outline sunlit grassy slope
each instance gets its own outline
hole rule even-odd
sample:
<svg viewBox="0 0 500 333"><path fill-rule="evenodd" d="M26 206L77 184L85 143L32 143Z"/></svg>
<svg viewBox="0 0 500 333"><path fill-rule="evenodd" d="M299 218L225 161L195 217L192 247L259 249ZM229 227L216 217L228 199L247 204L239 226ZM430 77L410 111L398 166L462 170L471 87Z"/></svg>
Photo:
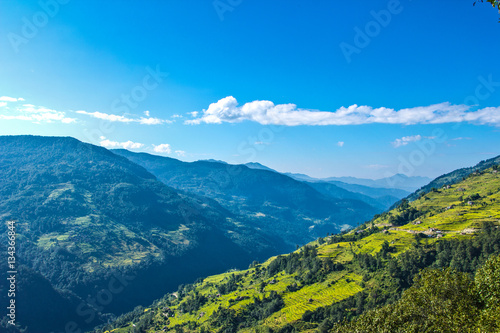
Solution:
<svg viewBox="0 0 500 333"><path fill-rule="evenodd" d="M418 217L398 226L390 224L403 211L398 208L376 217L370 222L347 234L353 235L370 226L375 226L378 231L353 241L343 241L332 243L332 235L307 245L316 247L318 256L324 261L343 265L344 269L331 272L321 281L306 285L298 283L297 273L288 274L283 270L272 276L266 275L266 268L277 258L274 257L263 263L244 271L235 271L208 277L195 283L189 292L181 298L175 293L166 296L146 310L154 314L147 327L149 332L168 331L218 331L218 327L213 325L216 312L220 309L231 309L238 313L243 313L255 300L269 297L273 291L281 295L284 305L269 316L261 320L252 327L242 328L242 332L264 332L266 327L275 330L289 323L294 323L301 319L305 312L329 305L347 298L370 286L371 281L362 281L362 277L355 265L350 265L355 255L361 253L374 255L381 250L383 243L387 241L393 249L392 256L398 256L412 247L416 239L415 234L422 233L428 236L425 240L428 244L454 238L465 238L474 237L474 233L479 230L484 222L498 223L500 219L500 177L497 170L489 169L483 172L471 174L468 178L457 184L436 189L408 204L410 208L414 208L419 212ZM183 305L200 296L204 296L209 300L198 308L189 312L182 312ZM218 287L230 280L232 275L242 278L237 281L237 289L226 294L221 294ZM132 332L141 317L135 317L132 321L125 323L113 332ZM305 325L301 331L314 331L314 327ZM298 284L298 288L290 288L293 284ZM305 250L301 247L296 252Z"/></svg>

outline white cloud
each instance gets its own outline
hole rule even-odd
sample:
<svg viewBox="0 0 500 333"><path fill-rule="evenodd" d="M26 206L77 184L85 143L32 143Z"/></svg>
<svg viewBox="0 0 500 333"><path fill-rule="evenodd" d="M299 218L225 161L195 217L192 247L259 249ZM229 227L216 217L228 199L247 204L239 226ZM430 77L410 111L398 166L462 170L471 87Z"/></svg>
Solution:
<svg viewBox="0 0 500 333"><path fill-rule="evenodd" d="M392 144L395 148L399 148L398 147L407 145L411 142L421 141L422 137L421 135L415 135L413 136L408 136L396 139Z"/></svg>
<svg viewBox="0 0 500 333"><path fill-rule="evenodd" d="M94 118L106 120L112 122L122 122L127 123L135 121L133 119L118 115L108 114L100 112L88 112L80 110L75 112L79 114L84 114L90 116Z"/></svg>
<svg viewBox="0 0 500 333"><path fill-rule="evenodd" d="M76 113L90 116L94 118L106 120L112 122L116 122L129 123L136 122L140 124L151 125L155 125L165 123L170 123L173 121L168 120L164 120L157 118L149 117L149 111L144 112L148 118L143 117L137 118L130 118L125 116L110 114L99 112L89 112L81 110L80 111L76 111Z"/></svg>
<svg viewBox="0 0 500 333"><path fill-rule="evenodd" d="M154 145L154 151L160 153L165 153L170 154L171 152L171 148L169 144L161 144L159 145Z"/></svg>
<svg viewBox="0 0 500 333"><path fill-rule="evenodd" d="M150 118L145 118L141 117L139 121L140 124L153 125L161 124L165 122L170 122L170 121L158 119L159 118L148 117Z"/></svg>
<svg viewBox="0 0 500 333"><path fill-rule="evenodd" d="M14 98L6 96L1 96L0 99L0 101L5 102L11 102L24 101L24 99L22 98Z"/></svg>
<svg viewBox="0 0 500 333"><path fill-rule="evenodd" d="M143 144L130 141L131 140L124 142L119 142L113 141L106 139L105 139L100 142L100 145L106 148L116 148L133 149L137 149L141 148L145 145ZM100 137L103 138L105 137Z"/></svg>
<svg viewBox="0 0 500 333"><path fill-rule="evenodd" d="M467 137L458 137L456 138L450 139L454 141L461 140L470 140L473 138Z"/></svg>
<svg viewBox="0 0 500 333"><path fill-rule="evenodd" d="M71 123L76 122L76 119L67 117L65 112L55 110L44 107L32 105L33 104L25 104L20 107L10 108L6 106L8 104L5 102L0 102L0 108L4 108L5 113L1 114L0 119L7 120L17 120L30 121L34 123L46 123L59 122L67 124ZM0 99L7 100L12 99L4 96ZM21 99L15 99L18 100L23 100Z"/></svg>
<svg viewBox="0 0 500 333"><path fill-rule="evenodd" d="M195 119L185 121L186 124L219 124L224 122L235 123L247 120L257 122L264 125L284 125L288 126L307 125L354 125L378 123L391 124L436 124L458 122L468 122L481 124L500 125L500 107L490 107L470 112L470 106L464 105L453 105L447 102L428 106L422 106L397 110L385 107L375 108L368 106L352 105L348 107L342 107L333 112L301 109L294 104L282 104L276 105L270 101L253 101L240 106L234 97L228 96L211 105L199 115L196 111L190 113Z"/></svg>
<svg viewBox="0 0 500 333"><path fill-rule="evenodd" d="M130 141L126 141L121 144L123 148L128 149L138 149L143 147L145 145L141 143L137 143Z"/></svg>
<svg viewBox="0 0 500 333"><path fill-rule="evenodd" d="M337 143L338 148L339 147L343 147L345 143L346 142L340 141L338 142Z"/></svg>
<svg viewBox="0 0 500 333"><path fill-rule="evenodd" d="M35 121L31 117L19 115L14 116L6 115L0 115L0 119L9 120L20 120L31 121Z"/></svg>
<svg viewBox="0 0 500 333"><path fill-rule="evenodd" d="M176 156L183 157L186 155L186 152L181 150L177 150L174 152L178 155Z"/></svg>
<svg viewBox="0 0 500 333"><path fill-rule="evenodd" d="M55 110L31 104L24 104L20 107L15 108L16 112L7 106L8 102L12 102L25 101L21 98L14 98L6 96L2 96L0 99L0 108L5 108L5 111L10 111L5 114L0 115L0 119L11 120L22 120L31 121L36 123L47 122L53 122L58 121L64 123L72 123L77 121L77 119L68 117L66 116L66 112ZM95 118L105 120L112 122L133 123L137 123L147 125L154 125L166 123L171 123L173 121L150 117L150 111L144 111L145 117L131 117L120 115L109 114L101 112L90 112L80 110L75 112L75 113L89 116Z"/></svg>

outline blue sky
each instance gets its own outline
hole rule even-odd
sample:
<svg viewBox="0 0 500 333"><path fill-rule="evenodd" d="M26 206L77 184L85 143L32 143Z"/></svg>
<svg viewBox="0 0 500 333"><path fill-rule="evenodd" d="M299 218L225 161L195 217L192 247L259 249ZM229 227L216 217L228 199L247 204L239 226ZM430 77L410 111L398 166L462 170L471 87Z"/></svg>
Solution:
<svg viewBox="0 0 500 333"><path fill-rule="evenodd" d="M0 135L26 134L68 136L110 148L123 147L191 161L212 158L234 163L259 162L281 171L299 172L319 177L348 176L379 178L399 172L431 177L499 155L500 122L499 13L488 4L472 5L473 1L325 1L306 2L302 1L219 0L213 1L98 1L50 0L17 2L0 0Z"/></svg>

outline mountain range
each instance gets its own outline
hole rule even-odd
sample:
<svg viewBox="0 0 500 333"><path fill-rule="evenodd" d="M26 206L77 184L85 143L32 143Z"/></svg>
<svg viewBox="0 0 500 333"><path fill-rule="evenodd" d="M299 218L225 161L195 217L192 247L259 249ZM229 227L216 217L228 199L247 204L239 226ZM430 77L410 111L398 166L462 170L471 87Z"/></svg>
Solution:
<svg viewBox="0 0 500 333"><path fill-rule="evenodd" d="M388 177L374 180L372 179L367 179L352 177L338 177L314 178L304 174L290 173L286 173L284 174L298 180L310 182L325 182L340 183L363 186L373 188L396 189L408 192L412 192L429 183L431 179L427 177L413 176L410 177L403 174L398 174Z"/></svg>
<svg viewBox="0 0 500 333"><path fill-rule="evenodd" d="M18 272L17 313L21 327L27 328L26 332L60 332L86 330L106 323L137 306L145 306L181 285L195 281L199 277L235 269L242 269L273 256L293 251L302 245L324 239L325 235L343 234L375 216L389 224L400 223L403 218L397 213L391 221L385 210L404 197L420 202L423 195L431 195L435 189L424 187L414 194L395 188L379 188L333 180L314 180L296 179L257 164L233 165L218 161L183 162L177 159L123 150L109 150L68 137L0 136L0 216L4 222L13 221L16 227L16 263ZM440 177L430 184L453 185L464 177L472 176L498 164L498 158L482 162L477 166ZM6 306L8 301L5 285L1 283L0 306ZM7 222L0 225L0 241L7 243ZM8 269L4 260L0 265L0 279L5 280Z"/></svg>
<svg viewBox="0 0 500 333"><path fill-rule="evenodd" d="M304 174L284 172L283 174L300 181L311 182L328 182L338 184L347 184L364 186L370 188L397 189L407 192L412 192L429 183L431 179L427 177L415 176L407 176L403 174L396 174L392 176L379 179L367 179L352 177L338 177L316 178ZM251 162L244 164L250 168L278 172L278 171L256 162ZM215 162L219 162L221 161L210 160Z"/></svg>
<svg viewBox="0 0 500 333"><path fill-rule="evenodd" d="M18 312L19 322L34 332L64 331L66 325L86 329L105 322L114 315L128 311L138 304L145 305L181 284L194 281L198 277L234 268L244 268L254 260L262 260L276 254L288 252L322 235L350 228L384 210L357 197L327 195L304 183L278 173L208 161L188 163L164 157L109 150L66 137L2 136L0 140L0 215L3 221L15 220L18 246L16 250L19 275ZM111 301L101 299L116 281L124 281L119 293L113 293ZM6 242L6 224L2 223L1 240ZM2 290L0 301L3 307L8 298ZM39 307L46 301L50 301L51 307ZM2 265L2 280L7 271Z"/></svg>

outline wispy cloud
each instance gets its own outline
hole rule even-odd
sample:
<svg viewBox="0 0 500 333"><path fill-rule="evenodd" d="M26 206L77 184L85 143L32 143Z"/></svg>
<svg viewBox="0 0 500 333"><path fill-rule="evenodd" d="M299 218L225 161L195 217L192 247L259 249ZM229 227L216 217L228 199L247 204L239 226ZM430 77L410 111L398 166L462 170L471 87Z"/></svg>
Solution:
<svg viewBox="0 0 500 333"><path fill-rule="evenodd" d="M422 138L422 136L420 135L415 135L413 136L407 136L400 138L399 138L392 142L392 145L396 148L407 145L412 142L420 141Z"/></svg>
<svg viewBox="0 0 500 333"><path fill-rule="evenodd" d="M474 111L470 111L470 106L464 105L453 105L448 102L426 106L422 106L397 110L385 107L375 108L368 106L352 105L348 107L342 107L333 112L303 109L297 108L296 104L282 104L276 105L272 102L264 100L250 102L240 106L234 97L228 96L211 105L200 113L190 112L195 119L188 120L184 123L194 125L203 123L212 124L219 124L224 122L233 123L245 121L253 121L265 125L284 125L288 126L309 125L355 125L379 123L384 124L439 124L444 123L467 122L481 124L500 125L500 107L489 107Z"/></svg>
<svg viewBox="0 0 500 333"><path fill-rule="evenodd" d="M1 96L0 99L1 102L11 102L24 101L24 99L22 98L16 98L5 96Z"/></svg>
<svg viewBox="0 0 500 333"><path fill-rule="evenodd" d="M458 137L456 138L450 139L454 141L463 140L470 140L473 138L467 137Z"/></svg>
<svg viewBox="0 0 500 333"><path fill-rule="evenodd" d="M25 104L19 105L19 103L25 100L22 98L14 98L6 96L2 96L0 99L0 110L3 114L0 114L0 119L7 120L16 120L29 121L35 123L46 123L59 122L67 124L76 122L75 118L68 117L65 112L31 104Z"/></svg>
<svg viewBox="0 0 500 333"><path fill-rule="evenodd" d="M140 124L151 125L156 125L166 123L172 123L172 120L165 120L157 118L151 117L149 116L150 112L148 111L144 111L147 118L143 117L135 118L131 118L126 116L120 115L109 114L101 112L95 111L97 112L89 112L81 110L75 112L79 114L87 115L94 118L106 120L112 122L130 123L135 122Z"/></svg>
<svg viewBox="0 0 500 333"><path fill-rule="evenodd" d="M61 111L26 103L22 104L19 102L24 102L25 98L17 98L6 96L0 96L0 119L7 120L17 120L30 121L34 123L49 123L53 122L70 123L77 122L78 119L67 116L68 112L81 115L87 116L112 122L129 123L136 123L144 125L156 125L173 123L173 120L163 119L157 118L150 116L150 111L144 111L144 116L134 116L110 114L97 111L95 112L88 112L83 110L73 111Z"/></svg>
<svg viewBox="0 0 500 333"><path fill-rule="evenodd" d="M115 148L134 149L139 149L145 146L143 145L145 144L130 141L122 142L113 141L106 139L103 136L101 143L100 141L100 145L106 148L111 148L111 149Z"/></svg>
<svg viewBox="0 0 500 333"><path fill-rule="evenodd" d="M162 144L158 145L154 145L154 146L153 150L158 153L165 153L170 154L171 152L171 146L168 144Z"/></svg>
<svg viewBox="0 0 500 333"><path fill-rule="evenodd" d="M140 125L141 124L150 125L157 125L165 123L170 123L173 121L168 120L164 120L157 118L150 117L148 118L141 117L139 120Z"/></svg>
<svg viewBox="0 0 500 333"><path fill-rule="evenodd" d="M100 112L90 112L79 110L80 111L76 111L76 113L90 116L94 118L105 120L112 122L121 122L125 123L132 122L135 120L126 117L124 116L108 114Z"/></svg>
<svg viewBox="0 0 500 333"><path fill-rule="evenodd" d="M101 135L99 144L103 147L110 149L114 149L121 148L130 150L135 149L140 149L144 148L144 150L149 151L153 150L154 152L164 154L172 154L172 148L170 144L165 143L157 145L154 144L150 145L146 145L142 143L136 142L130 140L121 142L119 141L114 141L109 139ZM180 157L186 156L186 152L182 150L175 150L175 154Z"/></svg>
<svg viewBox="0 0 500 333"><path fill-rule="evenodd" d="M338 148L339 147L343 147L345 143L346 142L340 141L338 142L337 143Z"/></svg>

